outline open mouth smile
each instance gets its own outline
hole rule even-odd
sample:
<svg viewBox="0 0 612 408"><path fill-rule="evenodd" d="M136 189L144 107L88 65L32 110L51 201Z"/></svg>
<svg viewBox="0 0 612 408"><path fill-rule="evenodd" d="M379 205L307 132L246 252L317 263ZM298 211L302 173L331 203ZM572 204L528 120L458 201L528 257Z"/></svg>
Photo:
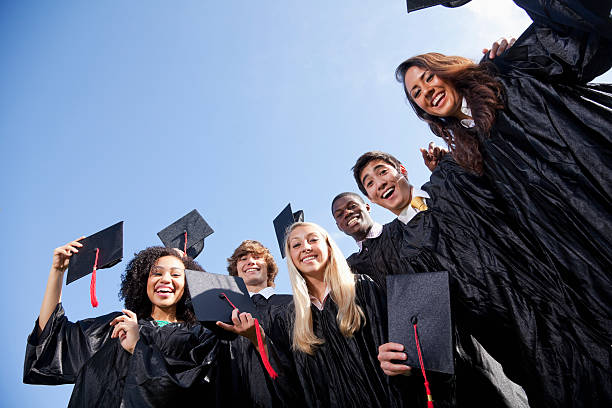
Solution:
<svg viewBox="0 0 612 408"><path fill-rule="evenodd" d="M445 96L445 92L443 91L442 91L436 95L433 99L431 104L432 104L433 107L438 107L438 106Z"/></svg>
<svg viewBox="0 0 612 408"><path fill-rule="evenodd" d="M394 193L395 189L395 187L391 187L385 191L381 196L382 199L387 199Z"/></svg>

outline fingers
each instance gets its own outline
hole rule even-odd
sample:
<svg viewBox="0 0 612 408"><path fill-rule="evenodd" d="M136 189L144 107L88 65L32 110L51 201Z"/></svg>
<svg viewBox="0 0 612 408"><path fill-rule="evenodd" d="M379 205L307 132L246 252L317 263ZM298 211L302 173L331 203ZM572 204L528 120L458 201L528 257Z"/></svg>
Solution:
<svg viewBox="0 0 612 408"><path fill-rule="evenodd" d="M513 39L512 37L509 43L508 48L512 47L516 41L516 38L513 37Z"/></svg>
<svg viewBox="0 0 612 408"><path fill-rule="evenodd" d="M483 55L484 54L486 54L489 50L490 49L484 48L482 50Z"/></svg>
<svg viewBox="0 0 612 408"><path fill-rule="evenodd" d="M111 334L111 338L116 338L120 335L124 336L127 334L127 330L125 322L121 322L116 325L115 326Z"/></svg>
<svg viewBox="0 0 612 408"><path fill-rule="evenodd" d="M501 41L499 46L497 50L496 51L496 56L500 56L503 52L505 52L508 47L508 42L506 38L503 38Z"/></svg>
<svg viewBox="0 0 612 408"><path fill-rule="evenodd" d="M494 59L497 54L496 54L499 47L499 43L497 41L493 43L491 49L489 53L489 59Z"/></svg>
<svg viewBox="0 0 612 408"><path fill-rule="evenodd" d="M130 318L131 320L136 321L137 321L137 315L133 312L127 309L122 309L122 312Z"/></svg>
<svg viewBox="0 0 612 408"><path fill-rule="evenodd" d="M411 374L411 367L401 364L395 364L388 362L381 362L381 368L385 374L391 376Z"/></svg>
<svg viewBox="0 0 612 408"><path fill-rule="evenodd" d="M121 322L124 322L127 318L127 316L123 315L119 316L118 316L112 320L109 324L109 325L114 326Z"/></svg>
<svg viewBox="0 0 612 408"><path fill-rule="evenodd" d="M402 344L391 342L379 346L379 353L388 352L393 352L397 351L400 352L404 350L404 346Z"/></svg>
<svg viewBox="0 0 612 408"><path fill-rule="evenodd" d="M223 322L217 320L216 325L227 331L234 332L235 334L235 326L233 325L227 324Z"/></svg>

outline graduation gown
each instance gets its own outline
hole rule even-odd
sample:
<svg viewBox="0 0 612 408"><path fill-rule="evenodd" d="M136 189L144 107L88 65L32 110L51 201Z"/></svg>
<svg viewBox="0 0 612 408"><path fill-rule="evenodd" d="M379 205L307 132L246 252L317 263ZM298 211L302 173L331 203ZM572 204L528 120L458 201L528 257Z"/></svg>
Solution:
<svg viewBox="0 0 612 408"><path fill-rule="evenodd" d="M268 334L268 348L272 365L278 370L279 376L274 382L275 389L284 406L299 407L385 407L402 405L402 401L391 393L387 376L382 372L377 357L378 347L386 342L386 328L385 295L371 279L364 275L356 275L356 302L362 309L366 318L365 324L350 338L344 337L339 330L336 318L338 308L330 294L325 298L323 311L311 304L313 330L316 336L325 340L323 344L317 347L313 355L291 350L295 310L294 303L283 309L276 308L273 312L273 323ZM414 402L418 397L411 385L414 379L406 377L408 385L404 388L413 400L405 402L405 406L421 406Z"/></svg>
<svg viewBox="0 0 612 408"><path fill-rule="evenodd" d="M504 374L496 361L473 336L471 319L478 314L471 313L470 304L463 301L471 291L466 285L477 279L471 271L483 269L491 273L508 270L502 266L506 259L519 256L526 260L525 264L537 262L534 256L527 258L524 254L528 251L520 237L513 235L511 227L498 222L501 213L490 185L486 179L469 173L456 164L448 154L433 173L430 182L424 186L432 198L428 200L429 211L420 212L406 225L397 219L383 226L383 231L379 237L364 240L361 251L350 256L347 260L354 273L364 273L386 284L386 275L440 271L445 270L450 271L455 332L455 377L428 373L436 406L505 407L516 407L527 406L524 392ZM421 384L420 395L425 393ZM503 250L498 247L499 241L503 246ZM482 213L491 218L484 219Z"/></svg>
<svg viewBox="0 0 612 408"><path fill-rule="evenodd" d="M612 345L612 250L612 106L612 85L586 83L608 70L612 64L612 22L610 18L610 0L556 0L552 1L516 0L517 4L528 12L534 22L503 56L492 61L498 68L496 78L502 83L506 96L506 107L499 111L489 137L480 136L486 175L504 200L506 211L528 235L545 261L556 271L547 284L559 286L569 307L576 310L576 315L593 329L595 335L603 344Z"/></svg>
<svg viewBox="0 0 612 408"><path fill-rule="evenodd" d="M434 271L439 266L434 260L429 264L424 266L419 263L411 263L411 259L402 257L402 251L401 247L405 244L402 239L404 232L404 225L398 218L384 225L380 237L365 239L362 243L362 250L351 255L347 258L347 262L354 273L367 275L371 278L386 292L386 276L388 275Z"/></svg>
<svg viewBox="0 0 612 408"><path fill-rule="evenodd" d="M283 406L274 391L273 383L264 367L257 349L248 339L240 336L230 342L231 352L231 369L229 378L233 387L233 394L232 406L253 407L279 407ZM270 332L271 320L271 311L273 307L285 308L292 300L292 295L274 294L267 299L261 295L256 294L251 297L256 307L256 316L265 333Z"/></svg>
<svg viewBox="0 0 612 408"><path fill-rule="evenodd" d="M23 383L52 385L61 384L75 384L68 407L119 407L166 406L193 401L212 395L209 374L214 361L215 351L218 345L215 337L200 325L170 324L159 328L151 318L139 320L140 338L135 348L133 355L123 349L118 340L110 337L113 327L108 324L121 313L117 312L72 323L68 320L60 302L41 334L37 335L38 321L28 339L24 367Z"/></svg>
<svg viewBox="0 0 612 408"><path fill-rule="evenodd" d="M601 406L612 400L609 344L599 334L594 326L580 316L562 282L557 279L556 270L541 259L531 240L521 235L514 225L504 222L503 209L485 177L476 176L461 169L450 157L445 157L434 171L429 182L422 187L430 194L429 210L418 214L405 227L403 256L411 258L413 264L429 265L433 256L443 269L449 271L453 312L457 326L463 334L471 335L502 365L505 373L510 379L524 388L531 407Z"/></svg>

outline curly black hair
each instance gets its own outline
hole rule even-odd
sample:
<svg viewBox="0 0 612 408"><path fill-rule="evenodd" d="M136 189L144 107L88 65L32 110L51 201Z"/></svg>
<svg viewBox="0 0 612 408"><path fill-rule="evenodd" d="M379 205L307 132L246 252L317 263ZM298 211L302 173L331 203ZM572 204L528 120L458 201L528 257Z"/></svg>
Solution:
<svg viewBox="0 0 612 408"><path fill-rule="evenodd" d="M175 249L156 246L147 248L137 253L133 259L128 263L125 273L122 275L121 288L119 294L119 299L124 300L126 308L134 312L140 317L150 317L152 310L152 304L147 295L147 283L151 267L155 264L158 259L165 256L173 256L181 260L186 269L202 271L204 270L198 263L188 256L181 257ZM184 294L177 304L177 308L176 313L177 319L190 323L196 323L196 318L191 303L187 282L185 282L185 287Z"/></svg>

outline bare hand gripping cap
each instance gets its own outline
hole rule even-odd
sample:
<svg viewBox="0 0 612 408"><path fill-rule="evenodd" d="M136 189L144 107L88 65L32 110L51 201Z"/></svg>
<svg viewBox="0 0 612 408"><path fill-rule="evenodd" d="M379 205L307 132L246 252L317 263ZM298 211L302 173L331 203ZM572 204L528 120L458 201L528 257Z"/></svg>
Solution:
<svg viewBox="0 0 612 408"><path fill-rule="evenodd" d="M84 245L71 257L67 274L66 285L88 275L92 274L90 289L91 300L92 306L97 307L98 303L95 295L96 273L97 269L103 269L112 267L121 261L123 256L123 220L114 225L87 237L78 242Z"/></svg>

